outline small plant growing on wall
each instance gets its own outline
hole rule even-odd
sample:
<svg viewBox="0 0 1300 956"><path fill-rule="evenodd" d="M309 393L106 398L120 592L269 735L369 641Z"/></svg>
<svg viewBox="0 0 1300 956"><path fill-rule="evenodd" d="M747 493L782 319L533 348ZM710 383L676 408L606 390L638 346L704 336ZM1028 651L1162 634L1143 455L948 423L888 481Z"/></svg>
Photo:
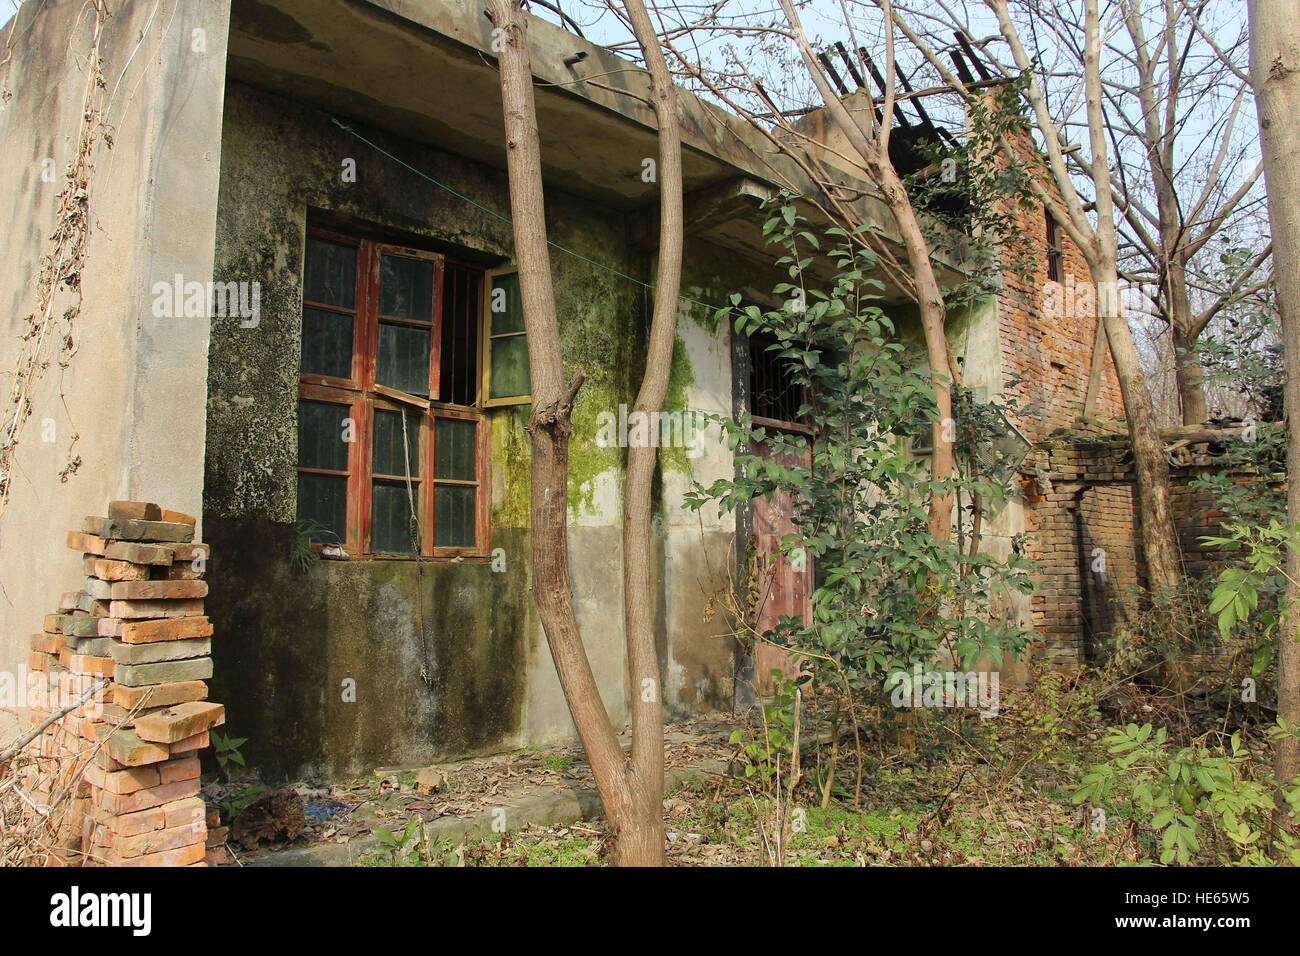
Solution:
<svg viewBox="0 0 1300 956"><path fill-rule="evenodd" d="M319 555L311 545L332 539L337 542L337 535L314 519L304 518L295 522L295 534L290 557L290 562L293 568L300 573L306 574L319 559Z"/></svg>

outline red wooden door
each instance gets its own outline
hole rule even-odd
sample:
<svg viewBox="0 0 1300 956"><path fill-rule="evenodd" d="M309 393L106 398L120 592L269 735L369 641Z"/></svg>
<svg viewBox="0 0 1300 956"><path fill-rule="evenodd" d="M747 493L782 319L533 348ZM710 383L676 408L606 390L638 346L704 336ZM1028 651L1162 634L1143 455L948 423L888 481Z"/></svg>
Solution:
<svg viewBox="0 0 1300 956"><path fill-rule="evenodd" d="M786 535L794 533L793 503L788 492L779 492L770 499L755 498L753 502L752 522L759 581L759 603L756 615L756 627L761 632L774 628L781 617L797 617L806 625L811 623L812 560L806 555L800 569L781 550L781 540ZM756 695L767 696L773 692L771 672L775 667L792 678L801 671L796 657L783 648L761 640L756 643L754 658L754 683ZM789 467L801 464L806 468L810 463L810 452L770 448L763 443L754 449L757 455Z"/></svg>

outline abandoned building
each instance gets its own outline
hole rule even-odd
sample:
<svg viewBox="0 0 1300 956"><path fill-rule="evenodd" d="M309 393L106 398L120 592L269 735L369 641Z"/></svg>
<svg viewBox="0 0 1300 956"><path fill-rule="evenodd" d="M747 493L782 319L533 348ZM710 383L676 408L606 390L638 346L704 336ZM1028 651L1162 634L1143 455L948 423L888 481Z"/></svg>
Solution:
<svg viewBox="0 0 1300 956"><path fill-rule="evenodd" d="M348 774L377 766L412 765L570 739L573 731L530 593L528 362L514 279L500 99L489 24L476 0L210 0L157 13L153 3L122 3L104 29L105 121L113 142L97 146L75 343L38 383L0 533L5 601L0 601L0 670L24 672L28 636L82 566L61 538L112 499L151 501L199 517L199 540L211 546L206 613L213 624L211 689L252 765L270 778ZM656 186L641 174L657 150L653 112L633 92L647 88L647 76L603 48L535 17L529 27L565 362L588 375L577 404L568 498L575 601L587 648L616 725L626 719L620 559L623 448L598 434L631 401L639 379L657 245ZM780 400L780 374L713 312L733 294L769 304L779 276L763 240L761 203L799 173L741 120L682 94L688 238L668 411L758 415L775 428L804 428ZM24 330L62 176L78 141L91 25L72 0L23 5L2 36L0 63L1 256L6 368ZM752 664L703 609L756 526L780 533L761 503L736 517L681 506L689 483L732 474L732 453L708 433L661 448L654 546L665 707L671 717L728 709ZM969 385L996 399L1014 379L1027 414L1013 424L1033 444L1077 419L1094 356L1095 316L1044 317L1035 284L1008 280L999 295L950 317L948 330ZM1043 554L1040 532L1064 536L1075 490L1045 487L1027 471L1018 484L1029 490L989 516L988 548ZM1045 632L1052 661L1082 660L1082 596L1066 567L1010 612ZM1023 214L1022 234L1041 248L1041 278L1087 275L1079 254L1038 215ZM799 613L812 588L789 567L768 614ZM1112 370L1105 368L1095 415L1115 420L1123 407ZM862 198L865 217L893 236L886 210ZM891 309L905 330L912 312L895 290Z"/></svg>

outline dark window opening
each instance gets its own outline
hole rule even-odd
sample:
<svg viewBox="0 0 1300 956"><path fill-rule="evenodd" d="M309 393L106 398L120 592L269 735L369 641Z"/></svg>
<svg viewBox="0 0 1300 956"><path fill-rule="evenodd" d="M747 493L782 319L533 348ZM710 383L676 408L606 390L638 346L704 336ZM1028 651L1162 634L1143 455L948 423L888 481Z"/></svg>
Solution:
<svg viewBox="0 0 1300 956"><path fill-rule="evenodd" d="M756 333L750 337L750 388L751 416L776 424L804 426L808 417L800 412L806 402L806 388L795 382L790 362L780 356L778 351L773 348L777 343L776 338L766 333Z"/></svg>
<svg viewBox="0 0 1300 956"><path fill-rule="evenodd" d="M441 379L444 384L442 400L452 404L467 406L476 405L479 383L479 299L483 278L481 272L449 264L444 272L443 295L443 320L441 354Z"/></svg>
<svg viewBox="0 0 1300 956"><path fill-rule="evenodd" d="M1058 224L1049 211L1045 209L1047 257L1047 277L1049 281L1062 282L1062 265L1064 256Z"/></svg>

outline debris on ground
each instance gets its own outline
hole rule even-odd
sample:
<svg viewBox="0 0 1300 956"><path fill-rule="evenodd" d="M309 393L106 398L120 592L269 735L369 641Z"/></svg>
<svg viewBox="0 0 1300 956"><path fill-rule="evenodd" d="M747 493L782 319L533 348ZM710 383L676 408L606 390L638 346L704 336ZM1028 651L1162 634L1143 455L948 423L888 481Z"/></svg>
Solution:
<svg viewBox="0 0 1300 956"><path fill-rule="evenodd" d="M231 829L231 837L236 844L245 849L257 849L263 845L282 846L296 841L306 830L307 820L301 796L293 790L285 789L262 795L246 807L235 817Z"/></svg>

